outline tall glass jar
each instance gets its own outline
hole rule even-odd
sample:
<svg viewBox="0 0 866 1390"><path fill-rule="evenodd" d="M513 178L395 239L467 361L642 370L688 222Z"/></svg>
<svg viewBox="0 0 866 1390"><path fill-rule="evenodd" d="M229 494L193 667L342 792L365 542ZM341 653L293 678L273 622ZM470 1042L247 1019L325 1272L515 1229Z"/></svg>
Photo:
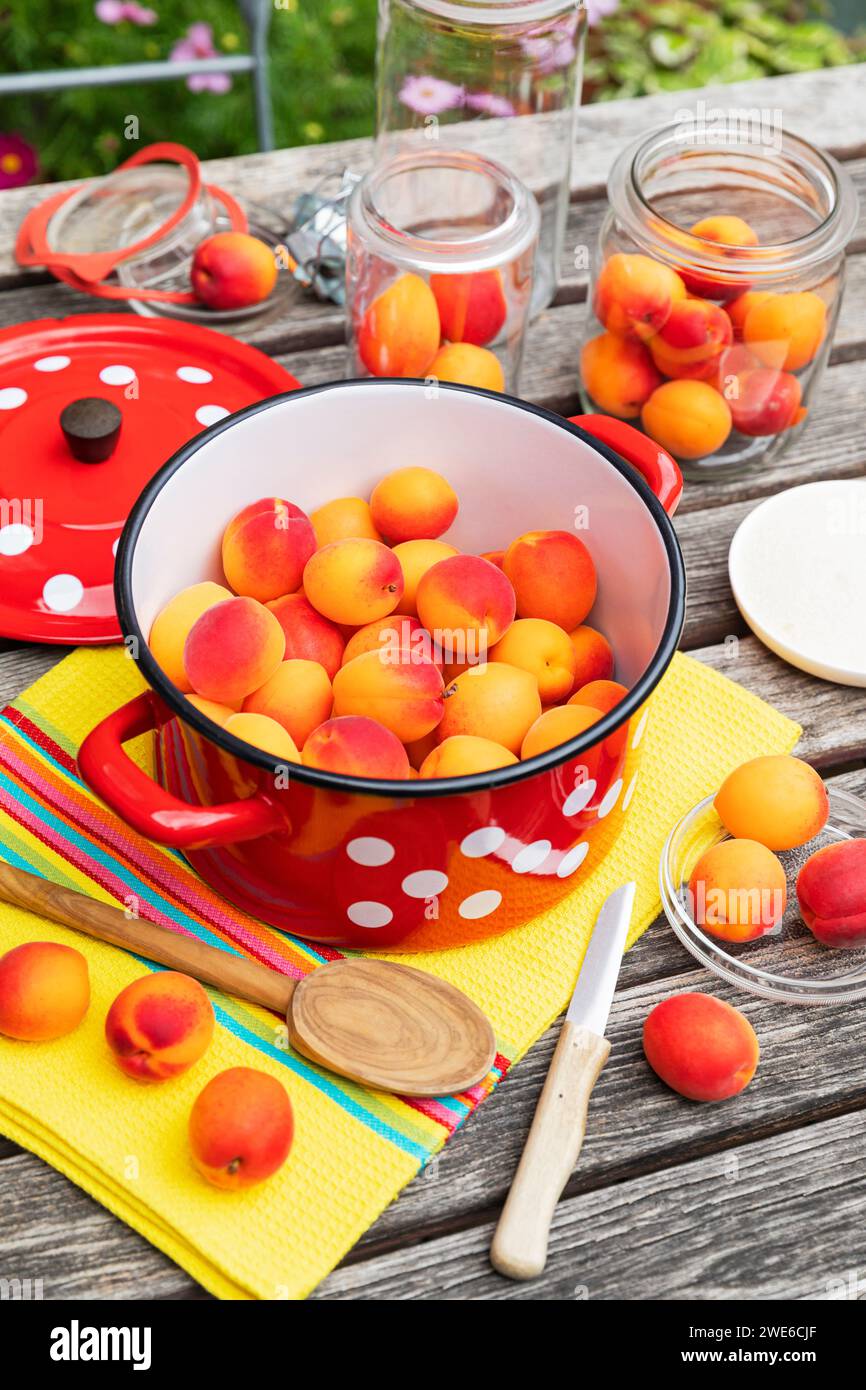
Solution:
<svg viewBox="0 0 866 1390"><path fill-rule="evenodd" d="M532 286L532 274L539 229L539 209L533 196L506 168L468 152L430 148L379 164L355 189L349 204L347 274L348 377L370 375L435 378L517 394Z"/></svg>
<svg viewBox="0 0 866 1390"><path fill-rule="evenodd" d="M590 288L590 309L581 355L581 391L585 408L632 420L677 459L685 475L695 480L738 473L775 460L806 425L830 351L845 280L845 247L857 223L858 199L849 175L833 158L786 130L753 129L741 120L714 126L689 121L655 130L622 151L607 182L610 208L599 235Z"/></svg>
<svg viewBox="0 0 866 1390"><path fill-rule="evenodd" d="M580 98L586 12L580 0L379 0L377 103L378 157L387 158L404 151L436 147L463 148L491 157L511 169L536 196L541 212L541 229L532 305L534 314L550 303L557 281L567 215L576 108Z"/></svg>

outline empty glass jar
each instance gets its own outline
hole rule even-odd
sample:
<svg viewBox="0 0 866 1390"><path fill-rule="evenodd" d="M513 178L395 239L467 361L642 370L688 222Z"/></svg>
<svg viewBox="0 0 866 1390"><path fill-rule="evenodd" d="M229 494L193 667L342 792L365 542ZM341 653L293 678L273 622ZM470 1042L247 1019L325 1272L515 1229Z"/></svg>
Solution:
<svg viewBox="0 0 866 1390"><path fill-rule="evenodd" d="M349 205L347 273L348 376L401 376L455 381L517 394L532 285L532 270L539 230L539 211L533 196L510 172L494 162L466 152L429 149L419 154L405 154L377 167L356 187Z"/></svg>
<svg viewBox="0 0 866 1390"><path fill-rule="evenodd" d="M439 147L474 151L507 166L535 194L541 211L541 228L532 307L534 313L550 303L557 281L567 213L576 106L579 101L586 12L579 0L379 0L379 35L377 77L378 156L385 159L401 152Z"/></svg>
<svg viewBox="0 0 866 1390"><path fill-rule="evenodd" d="M834 159L784 129L752 129L740 119L708 128L690 121L656 130L624 150L613 167L608 186L610 208L600 233L590 290L590 311L581 356L581 383L585 407L639 422L646 433L676 458L689 478L712 478L758 466L776 458L805 426L829 355L845 282L845 246L857 222L857 198L850 177Z"/></svg>

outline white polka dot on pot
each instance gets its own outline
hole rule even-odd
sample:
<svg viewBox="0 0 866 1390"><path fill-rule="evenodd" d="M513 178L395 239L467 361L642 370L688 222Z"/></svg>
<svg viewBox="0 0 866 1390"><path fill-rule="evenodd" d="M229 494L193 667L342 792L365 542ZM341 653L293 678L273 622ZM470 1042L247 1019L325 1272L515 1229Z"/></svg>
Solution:
<svg viewBox="0 0 866 1390"><path fill-rule="evenodd" d="M579 843L565 854L559 864L556 871L558 877L562 879L568 877L576 871L584 861L589 851L589 843L584 841Z"/></svg>
<svg viewBox="0 0 866 1390"><path fill-rule="evenodd" d="M567 816L575 815L584 810L591 800L596 790L597 785L595 779L589 779L585 782L580 784L567 798L563 805L563 814Z"/></svg>
<svg viewBox="0 0 866 1390"><path fill-rule="evenodd" d="M474 859L484 857L497 851L502 845L506 838L506 831L498 826L487 826L469 833L462 841L460 847L462 853L468 858Z"/></svg>
<svg viewBox="0 0 866 1390"><path fill-rule="evenodd" d="M178 368L176 374L179 379L190 384L205 384L210 383L213 379L212 373L200 367L184 365Z"/></svg>
<svg viewBox="0 0 866 1390"><path fill-rule="evenodd" d="M120 537L116 537L111 546L112 556L116 557L119 545Z"/></svg>
<svg viewBox="0 0 866 1390"><path fill-rule="evenodd" d="M394 847L387 841L378 837L366 836L356 838L348 842L346 846L346 854L356 864L367 867L381 867L388 863L394 858L395 852Z"/></svg>
<svg viewBox="0 0 866 1390"><path fill-rule="evenodd" d="M633 736L631 745L632 749L637 749L644 735L649 715L649 711L645 710L640 720Z"/></svg>
<svg viewBox="0 0 866 1390"><path fill-rule="evenodd" d="M34 362L34 366L35 370L45 373L54 373L65 369L71 365L71 358L65 355L58 354L44 357L39 359Z"/></svg>
<svg viewBox="0 0 866 1390"><path fill-rule="evenodd" d="M99 371L99 380L106 385L119 386L127 386L136 380L136 374L133 368L124 364L110 364Z"/></svg>
<svg viewBox="0 0 866 1390"><path fill-rule="evenodd" d="M637 783L638 777L636 773L632 778L625 795L622 808L624 812L630 805L633 798Z"/></svg>
<svg viewBox="0 0 866 1390"><path fill-rule="evenodd" d="M499 907L502 901L502 894L496 890L488 889L472 894L461 902L458 909L459 915L466 920L477 920L490 915Z"/></svg>
<svg viewBox="0 0 866 1390"><path fill-rule="evenodd" d="M195 418L201 425L206 427L214 424L230 414L229 409L217 404L206 404L199 407L195 413Z"/></svg>
<svg viewBox="0 0 866 1390"><path fill-rule="evenodd" d="M537 871L549 856L552 846L550 840L542 839L523 847L516 855L511 866L514 872L518 874L528 873Z"/></svg>
<svg viewBox="0 0 866 1390"><path fill-rule="evenodd" d="M623 786L622 778L618 778L608 789L599 805L597 814L599 819L606 817L615 806Z"/></svg>
<svg viewBox="0 0 866 1390"><path fill-rule="evenodd" d="M376 901L358 901L350 905L347 910L347 916L351 922L360 927L368 929L378 929L386 926L393 920L393 913L387 905Z"/></svg>
<svg viewBox="0 0 866 1390"><path fill-rule="evenodd" d="M0 556L7 557L13 557L23 554L33 545L35 538L33 530L27 525L23 523L10 523L0 527Z"/></svg>
<svg viewBox="0 0 866 1390"><path fill-rule="evenodd" d="M64 573L51 576L43 585L42 598L47 608L53 612L60 613L70 612L79 605L84 595L84 588L80 580L76 576Z"/></svg>
<svg viewBox="0 0 866 1390"><path fill-rule="evenodd" d="M421 870L409 874L404 879L401 885L404 893L409 897L423 899L434 897L443 892L448 885L448 876L439 870Z"/></svg>
<svg viewBox="0 0 866 1390"><path fill-rule="evenodd" d="M10 410L18 408L25 403L28 398L28 393L23 388L17 387L7 387L0 389L0 410Z"/></svg>

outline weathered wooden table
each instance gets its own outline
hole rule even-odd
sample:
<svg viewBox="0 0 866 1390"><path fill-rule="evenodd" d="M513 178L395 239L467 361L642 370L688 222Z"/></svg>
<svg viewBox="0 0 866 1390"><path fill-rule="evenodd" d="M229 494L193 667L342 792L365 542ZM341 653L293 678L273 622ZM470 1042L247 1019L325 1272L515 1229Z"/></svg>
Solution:
<svg viewBox="0 0 866 1390"><path fill-rule="evenodd" d="M555 1219L547 1274L533 1285L514 1285L494 1274L486 1258L492 1229L520 1153L558 1030L550 1030L430 1167L404 1192L314 1296L327 1299L746 1299L855 1297L866 1288L866 1055L862 1006L825 1012L772 1005L738 994L701 969L659 921L626 957L610 1020L611 1058L595 1091L584 1152ZM782 121L843 159L863 198L860 226L850 247L846 296L829 370L806 434L780 462L747 480L687 487L676 522L690 579L684 649L777 705L805 728L799 751L832 780L866 795L866 699L863 691L826 684L790 669L746 633L727 582L727 550L737 524L759 499L797 482L866 474L866 65L691 93L590 107L582 111L566 254L556 301L530 332L523 386L524 395L566 415L577 412L577 348L585 309L586 279L573 271L575 247L592 244L605 206L604 182L612 159L626 140L701 100L721 108L780 110ZM42 1162L0 1138L0 1273L44 1279L45 1298L204 1298L187 1275ZM764 1053L756 1080L735 1104L699 1107L673 1096L652 1076L641 1055L640 1032L647 1010L670 991L708 988L745 1010L760 1038ZM369 163L367 141L218 162L208 173L230 189L285 208L324 172ZM345 367L341 314L312 300L251 338L308 385L342 376ZM100 308L40 275L20 273L10 250L18 220L41 191L29 188L0 197L0 324ZM0 696L8 700L63 656L62 650L6 645L0 653ZM852 619L866 622L866 601Z"/></svg>

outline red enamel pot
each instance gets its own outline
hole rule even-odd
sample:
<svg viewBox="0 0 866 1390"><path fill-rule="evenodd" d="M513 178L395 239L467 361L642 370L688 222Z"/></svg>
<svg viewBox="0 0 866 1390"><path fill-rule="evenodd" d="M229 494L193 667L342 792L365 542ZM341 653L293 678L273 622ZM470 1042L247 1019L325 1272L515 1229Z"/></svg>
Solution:
<svg viewBox="0 0 866 1390"><path fill-rule="evenodd" d="M420 950L465 943L523 924L566 894L601 861L625 820L634 791L645 719L643 705L669 665L680 637L686 604L683 562L670 518L683 486L676 464L628 424L597 415L570 421L515 399L466 387L401 380L337 382L273 397L226 418L182 447L142 492L120 540L116 580L117 613L151 689L94 728L80 749L79 766L86 781L128 824L154 841L179 848L207 882L249 914L318 942L354 948ZM179 589L205 578L220 579L220 538L231 515L258 496L282 495L309 511L332 497L368 494L384 473L408 463L430 465L448 478L460 498L460 512L446 539L464 552L499 550L527 529L580 529L599 570L598 600L588 620L606 633L616 651L616 675L630 695L579 738L520 764L469 777L403 782L360 778L283 765L225 732L188 703L151 658L145 639L156 614ZM154 730L158 783L144 774L124 753L124 741Z"/></svg>

